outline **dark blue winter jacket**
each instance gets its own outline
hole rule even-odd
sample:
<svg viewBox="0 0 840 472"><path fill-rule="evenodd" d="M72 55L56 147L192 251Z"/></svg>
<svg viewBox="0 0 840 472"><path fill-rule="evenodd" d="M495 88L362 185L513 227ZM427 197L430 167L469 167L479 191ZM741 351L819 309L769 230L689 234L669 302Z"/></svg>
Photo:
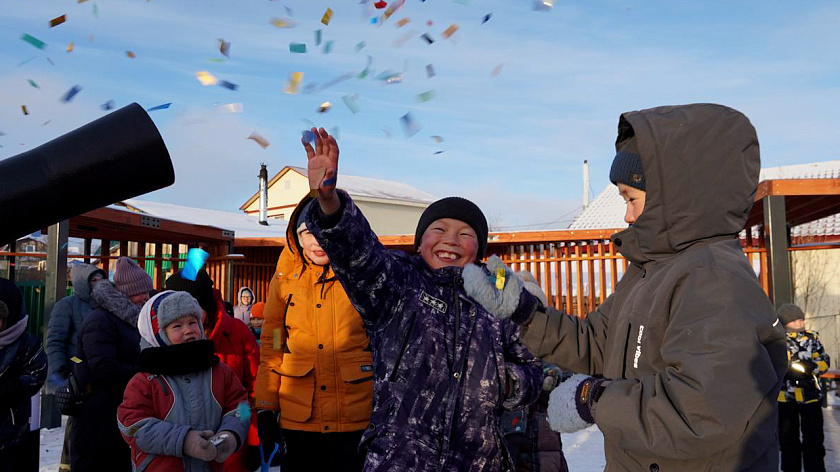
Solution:
<svg viewBox="0 0 840 472"><path fill-rule="evenodd" d="M499 428L499 419L503 408L513 409L532 403L539 395L542 379L540 364L518 341L518 329L512 322L496 319L464 293L460 268L452 266L432 271L419 255L412 256L400 251L389 251L380 243L364 217L346 193L339 191L342 207L339 215L324 219L316 201L308 206L304 216L307 226L329 256L333 269L366 324L374 354L374 396L371 422L362 439L362 447L367 447L365 471L497 471L509 469L510 464Z"/></svg>

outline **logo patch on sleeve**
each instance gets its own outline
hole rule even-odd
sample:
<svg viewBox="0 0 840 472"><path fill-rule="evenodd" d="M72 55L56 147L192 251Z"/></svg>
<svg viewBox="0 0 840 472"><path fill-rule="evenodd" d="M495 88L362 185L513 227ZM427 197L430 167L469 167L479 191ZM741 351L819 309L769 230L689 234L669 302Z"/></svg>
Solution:
<svg viewBox="0 0 840 472"><path fill-rule="evenodd" d="M363 372L372 372L373 370L373 369L372 365L360 365L360 370Z"/></svg>
<svg viewBox="0 0 840 472"><path fill-rule="evenodd" d="M447 310L447 304L443 301L432 296L428 294L423 290L419 298L420 302L425 304L442 313L445 313Z"/></svg>

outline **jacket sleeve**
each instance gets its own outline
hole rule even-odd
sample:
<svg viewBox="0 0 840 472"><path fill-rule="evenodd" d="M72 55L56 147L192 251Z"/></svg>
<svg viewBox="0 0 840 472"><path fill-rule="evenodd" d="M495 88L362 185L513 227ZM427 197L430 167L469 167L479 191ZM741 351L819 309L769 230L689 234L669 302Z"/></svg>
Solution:
<svg viewBox="0 0 840 472"><path fill-rule="evenodd" d="M395 253L386 249L372 230L364 216L346 192L339 190L338 194L341 201L340 218L336 224L328 228L321 228L320 209L316 199L309 203L303 215L308 228L328 255L333 269L352 303L368 326L374 326L385 321L388 316L398 311L391 308L394 301L399 299L400 287L404 287L409 273Z"/></svg>
<svg viewBox="0 0 840 472"><path fill-rule="evenodd" d="M519 341L519 327L510 320L502 320L505 332L503 334L505 369L508 378L513 384L504 403L504 407L509 410L515 410L529 405L536 401L542 390L543 373L540 361L531 354Z"/></svg>
<svg viewBox="0 0 840 472"><path fill-rule="evenodd" d="M156 417L151 382L144 374L138 373L131 380L126 388L123 400L117 411L118 425L125 441L129 444L148 454L166 455L170 456L183 457L183 443L190 426L171 423Z"/></svg>
<svg viewBox="0 0 840 472"><path fill-rule="evenodd" d="M826 372L830 367L830 359L823 346L816 335L815 335L811 353L812 361L816 364L817 368L814 373L818 376Z"/></svg>
<svg viewBox="0 0 840 472"><path fill-rule="evenodd" d="M275 412L279 410L279 396L280 376L279 372L283 357L283 347L285 343L285 333L283 317L286 309L286 301L281 299L281 279L275 275L270 282L266 304L264 311L264 321L261 333L259 364L254 393L256 410L268 409Z"/></svg>
<svg viewBox="0 0 840 472"><path fill-rule="evenodd" d="M9 368L0 373L0 406L8 407L27 400L38 392L42 386L47 376L47 356L39 340L25 332L22 336L28 337L20 353Z"/></svg>
<svg viewBox="0 0 840 472"><path fill-rule="evenodd" d="M254 398L255 387L260 363L260 348L253 334L245 324L236 324L237 328L241 333L241 337L243 340L243 357L245 362L244 369L244 376L242 383L245 387L247 391L247 396L250 401Z"/></svg>
<svg viewBox="0 0 840 472"><path fill-rule="evenodd" d="M664 366L655 373L632 379L611 380L593 407L593 416L604 437L616 447L641 455L685 459L709 457L736 443L744 433L753 414L769 398L774 403L787 365L784 361L786 346L781 326L774 325L776 315L766 296L757 284L738 279L752 274L738 276L713 268L695 268L673 291L669 312L647 323L665 322L661 345L657 346Z"/></svg>
<svg viewBox="0 0 840 472"><path fill-rule="evenodd" d="M136 372L134 364L119 362L118 356L120 333L110 320L103 322L103 312L99 311L91 314L86 320L82 328L82 343L87 369L95 385L108 387L126 384Z"/></svg>
<svg viewBox="0 0 840 472"><path fill-rule="evenodd" d="M48 356L49 366L49 374L56 373L64 369L69 369L68 359L77 353L69 353L68 350L72 319L73 297L64 297L56 303L52 310L48 326L46 344L46 351Z"/></svg>
<svg viewBox="0 0 840 472"><path fill-rule="evenodd" d="M237 437L237 450L244 444L247 436L249 421L244 421L239 405L243 403L248 406L248 393L237 379L235 374L229 369L224 369L227 379L225 386L224 398L220 402L222 409L222 418L217 433L224 430L233 432Z"/></svg>

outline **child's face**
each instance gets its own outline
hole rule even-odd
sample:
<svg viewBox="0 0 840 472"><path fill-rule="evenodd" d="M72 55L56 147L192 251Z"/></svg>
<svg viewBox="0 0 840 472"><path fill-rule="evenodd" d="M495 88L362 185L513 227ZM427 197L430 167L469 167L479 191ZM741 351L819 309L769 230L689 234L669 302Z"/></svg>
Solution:
<svg viewBox="0 0 840 472"><path fill-rule="evenodd" d="M264 320L261 318L256 318L252 317L250 320L251 326L255 328L260 328L263 324Z"/></svg>
<svg viewBox="0 0 840 472"><path fill-rule="evenodd" d="M443 218L435 221L426 229L422 236L419 251L425 262L433 269L437 269L449 266L463 267L467 264L475 261L477 255L478 243L476 232L465 222L450 218Z"/></svg>
<svg viewBox="0 0 840 472"><path fill-rule="evenodd" d="M176 345L201 339L201 325L197 317L191 315L187 315L177 319L165 327L164 331L168 339L172 345Z"/></svg>
<svg viewBox="0 0 840 472"><path fill-rule="evenodd" d="M646 192L619 182L617 185L621 196L623 197L626 203L626 210L624 220L628 225L632 225L642 213L644 209L645 203Z"/></svg>
<svg viewBox="0 0 840 472"><path fill-rule="evenodd" d="M303 230L299 235L299 240L305 254L314 264L322 266L329 264L329 259L325 251L321 247L313 235L307 230Z"/></svg>

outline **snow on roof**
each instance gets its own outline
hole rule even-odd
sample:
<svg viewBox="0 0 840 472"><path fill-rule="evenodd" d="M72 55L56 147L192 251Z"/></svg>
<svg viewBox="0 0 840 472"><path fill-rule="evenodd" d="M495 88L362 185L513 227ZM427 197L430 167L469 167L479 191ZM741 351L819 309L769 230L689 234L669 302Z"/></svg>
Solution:
<svg viewBox="0 0 840 472"><path fill-rule="evenodd" d="M431 203L437 199L432 195L417 189L403 182L390 181L342 174L339 179L338 187L346 191L352 196L357 196L414 202L423 203ZM289 167L304 176L308 175L306 168L291 166Z"/></svg>
<svg viewBox="0 0 840 472"><path fill-rule="evenodd" d="M603 229L622 228L627 226L623 219L625 208L625 202L619 194L616 185L609 184L569 226L569 229ZM761 169L759 181L779 179L797 179L840 178L840 159L821 162L772 167ZM840 213L792 228L791 236L798 237L836 235L840 235Z"/></svg>
<svg viewBox="0 0 840 472"><path fill-rule="evenodd" d="M256 217L249 216L240 212L230 212L190 207L133 199L128 199L121 202L135 208L146 214L165 219L186 223L210 226L235 232L235 237L239 238L260 237L273 237L278 238L285 237L286 223L275 220L269 220L269 226L260 225Z"/></svg>

